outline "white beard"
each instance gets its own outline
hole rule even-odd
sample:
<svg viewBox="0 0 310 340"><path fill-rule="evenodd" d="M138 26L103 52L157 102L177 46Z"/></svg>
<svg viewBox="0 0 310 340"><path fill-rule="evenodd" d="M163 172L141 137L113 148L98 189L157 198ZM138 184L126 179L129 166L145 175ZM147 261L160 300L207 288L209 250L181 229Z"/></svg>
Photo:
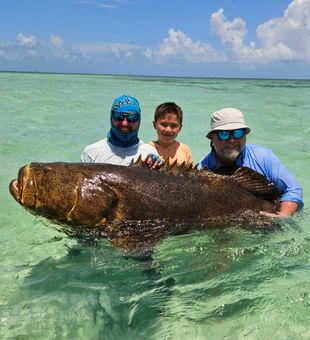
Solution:
<svg viewBox="0 0 310 340"><path fill-rule="evenodd" d="M225 148L222 155L223 159L224 159L230 162L232 162L236 160L239 155L241 151L238 147L238 149L234 149L232 150L227 148L226 150Z"/></svg>

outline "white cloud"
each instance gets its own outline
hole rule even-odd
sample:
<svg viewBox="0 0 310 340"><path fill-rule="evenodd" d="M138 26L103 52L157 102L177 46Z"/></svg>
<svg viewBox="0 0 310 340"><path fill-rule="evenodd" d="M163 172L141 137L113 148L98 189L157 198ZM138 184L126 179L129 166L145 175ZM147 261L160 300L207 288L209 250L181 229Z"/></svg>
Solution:
<svg viewBox="0 0 310 340"><path fill-rule="evenodd" d="M19 33L17 39L18 42L20 46L30 47L34 47L36 45L36 41L35 37L31 35L29 36L24 35L23 33Z"/></svg>
<svg viewBox="0 0 310 340"><path fill-rule="evenodd" d="M22 60L28 58L32 58L36 57L44 60L59 59L67 60L74 56L74 52L69 48L64 46L61 37L52 35L50 39L49 43L41 43L37 40L35 36L31 35L28 36L20 32L17 37L16 41L11 41L6 43L2 42L0 45L0 57L7 60Z"/></svg>
<svg viewBox="0 0 310 340"><path fill-rule="evenodd" d="M52 35L51 37L50 35L50 42L52 46L58 47L62 47L63 45L63 41L62 41L61 37Z"/></svg>
<svg viewBox="0 0 310 340"><path fill-rule="evenodd" d="M49 59L51 59L55 58L60 59L65 59L67 60L71 58L74 58L74 52L69 48L64 46L63 42L61 37L52 35L51 37L50 35L50 42L51 43L46 46L42 45L42 52L47 54Z"/></svg>
<svg viewBox="0 0 310 340"><path fill-rule="evenodd" d="M258 26L256 32L261 45L262 46L257 48L255 42L251 41L247 46L244 42L247 33L246 26L246 22L239 18L229 21L225 18L223 9L218 10L217 12L212 14L210 21L211 27L213 31L220 39L225 46L229 47L233 57L241 62L256 62L260 63L276 61L301 61L310 62L310 0L293 0L284 13L283 17L272 19Z"/></svg>
<svg viewBox="0 0 310 340"><path fill-rule="evenodd" d="M48 43L38 41L34 35L28 36L20 32L17 37L16 41L4 42L0 42L0 58L8 60L21 60L34 57L49 61L54 59L68 61L87 60L92 61L101 60L117 60L122 63L134 60L142 55L143 48L140 46L132 44L108 43L77 44L70 46L64 44L61 36L51 35Z"/></svg>
<svg viewBox="0 0 310 340"><path fill-rule="evenodd" d="M112 10L116 9L116 6L111 4L104 3L96 1L86 0L80 0L75 3L82 5L89 5L98 7L108 9L112 9ZM120 2L122 1L118 1L114 0L116 2ZM121 3L125 3L127 2L123 2Z"/></svg>
<svg viewBox="0 0 310 340"><path fill-rule="evenodd" d="M147 48L146 50L142 51L142 53L146 58L151 59L153 56L153 51L151 49Z"/></svg>
<svg viewBox="0 0 310 340"><path fill-rule="evenodd" d="M89 55L99 55L112 56L117 58L121 60L134 58L135 52L143 50L141 46L131 44L109 43L92 43L90 44L76 44L72 46L72 50L77 53L81 53Z"/></svg>
<svg viewBox="0 0 310 340"><path fill-rule="evenodd" d="M98 3L97 6L103 8L110 9L114 9L117 8L113 5L107 4Z"/></svg>
<svg viewBox="0 0 310 340"><path fill-rule="evenodd" d="M297 61L310 62L310 0L293 0L284 13L282 17L272 19L258 26L256 31L258 42L252 41L246 43L247 31L247 23L241 18L235 18L230 21L224 16L224 9L220 9L211 15L210 20L211 29L220 40L224 48L223 51L216 50L209 44L205 42L194 41L182 31L171 29L168 32L168 36L162 40L157 49L152 49L148 48L142 53L145 57L151 60L162 63L167 63L171 60L176 61L184 61L188 63L200 63L223 62L230 61L243 64L250 63L260 63L290 61Z"/></svg>
<svg viewBox="0 0 310 340"><path fill-rule="evenodd" d="M113 1L118 3L132 5L133 3L131 1L125 0L113 0Z"/></svg>
<svg viewBox="0 0 310 340"><path fill-rule="evenodd" d="M194 40L183 31L171 28L155 49L148 46L143 47L135 44L117 43L84 43L71 45L65 44L60 36L51 35L48 42L41 42L33 35L27 35L23 33L19 33L15 41L0 42L0 58L8 60L20 60L28 58L39 58L49 61L53 59L69 61L95 61L118 63L135 62L139 65L147 60L151 63L172 65L183 64L201 64L224 63L247 64L251 67L261 63L289 61L303 62L310 63L310 0L293 0L287 8L281 17L269 20L259 25L256 30L257 39L253 41L247 41L247 22L241 18L227 19L222 8L211 15L210 20L211 29L222 44L222 49L216 49L207 42ZM98 1L89 1L85 0L80 3L105 4ZM114 3L119 2L130 4L124 0L115 0Z"/></svg>
<svg viewBox="0 0 310 340"><path fill-rule="evenodd" d="M186 34L179 30L170 29L168 32L168 37L163 39L157 51L148 49L144 51L144 55L149 58L154 58L158 62L162 62L166 59L172 58L177 59L184 60L191 63L198 63L219 61L223 61L224 57L213 49L210 44L198 42L193 42L191 38L186 35Z"/></svg>
<svg viewBox="0 0 310 340"><path fill-rule="evenodd" d="M243 41L245 36L247 32L246 27L246 22L241 19L242 18L237 18L230 22L226 20L224 14L224 10L221 8L216 12L212 14L210 20L211 28L219 37L224 44L230 44L233 48L237 50L239 48L243 46Z"/></svg>
<svg viewBox="0 0 310 340"><path fill-rule="evenodd" d="M293 0L284 13L283 17L270 20L263 24L258 26L257 31L257 37L261 42L265 51L266 56L268 56L268 50L270 50L274 57L292 59L310 62L310 0Z"/></svg>

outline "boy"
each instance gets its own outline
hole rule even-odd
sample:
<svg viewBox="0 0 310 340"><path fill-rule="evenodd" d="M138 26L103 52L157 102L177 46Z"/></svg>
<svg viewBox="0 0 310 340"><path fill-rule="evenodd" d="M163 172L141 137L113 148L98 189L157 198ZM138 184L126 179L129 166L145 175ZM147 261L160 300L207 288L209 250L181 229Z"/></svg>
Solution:
<svg viewBox="0 0 310 340"><path fill-rule="evenodd" d="M160 157L165 160L169 159L170 164L176 160L178 165L184 163L188 165L192 164L192 156L190 148L185 144L176 141L176 138L182 127L183 114L182 110L178 105L173 102L166 102L161 104L157 107L155 111L153 125L157 132L158 137L157 141L152 141L148 143L154 147L155 147Z"/></svg>

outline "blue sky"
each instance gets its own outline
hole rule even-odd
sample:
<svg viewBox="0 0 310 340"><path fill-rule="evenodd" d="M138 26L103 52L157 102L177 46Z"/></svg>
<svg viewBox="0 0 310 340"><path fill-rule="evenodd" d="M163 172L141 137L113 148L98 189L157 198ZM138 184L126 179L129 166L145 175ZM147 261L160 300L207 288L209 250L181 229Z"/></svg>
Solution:
<svg viewBox="0 0 310 340"><path fill-rule="evenodd" d="M86 73L142 75L177 76L275 78L293 78L310 79L310 0L117 0L0 0L0 70L52 72Z"/></svg>

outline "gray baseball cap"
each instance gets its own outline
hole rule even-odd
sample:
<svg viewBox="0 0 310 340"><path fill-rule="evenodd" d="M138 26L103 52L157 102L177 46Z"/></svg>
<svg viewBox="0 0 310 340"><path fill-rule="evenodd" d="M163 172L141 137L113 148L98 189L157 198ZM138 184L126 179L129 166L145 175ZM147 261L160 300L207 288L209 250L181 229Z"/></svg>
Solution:
<svg viewBox="0 0 310 340"><path fill-rule="evenodd" d="M211 114L211 130L207 133L206 137L210 139L210 134L215 131L222 130L231 130L244 128L246 131L247 135L251 130L245 123L243 113L239 110L235 108L223 108L223 109L216 111Z"/></svg>

